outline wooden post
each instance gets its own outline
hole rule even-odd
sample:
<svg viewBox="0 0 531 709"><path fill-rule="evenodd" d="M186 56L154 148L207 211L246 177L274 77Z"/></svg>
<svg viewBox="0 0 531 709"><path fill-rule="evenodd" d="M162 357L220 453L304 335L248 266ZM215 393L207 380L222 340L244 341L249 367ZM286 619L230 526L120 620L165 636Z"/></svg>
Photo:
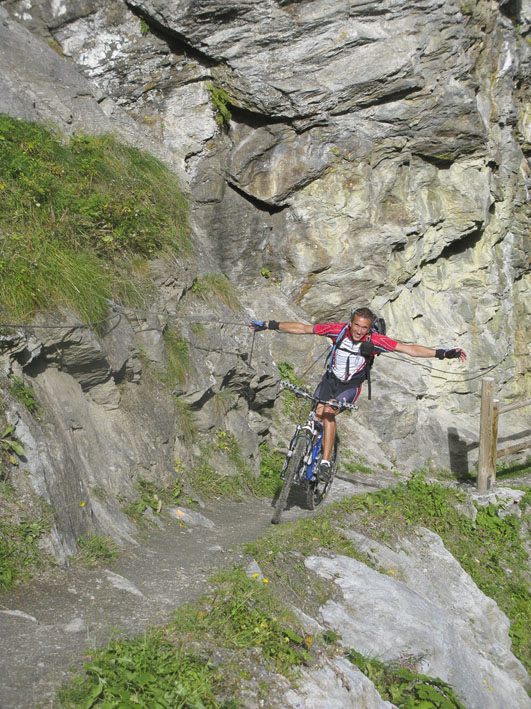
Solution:
<svg viewBox="0 0 531 709"><path fill-rule="evenodd" d="M495 465L493 465L493 459L492 450L496 448L496 443L493 439L494 405L493 399L494 383L493 378L485 377L482 381L479 442L479 461L478 466L477 489L480 491L486 491L491 488L493 480L495 476Z"/></svg>
<svg viewBox="0 0 531 709"><path fill-rule="evenodd" d="M499 414L499 400L494 398L492 409L492 425L491 454L490 467L492 471L492 475L490 487L494 487L496 482L496 473L497 451L498 428Z"/></svg>

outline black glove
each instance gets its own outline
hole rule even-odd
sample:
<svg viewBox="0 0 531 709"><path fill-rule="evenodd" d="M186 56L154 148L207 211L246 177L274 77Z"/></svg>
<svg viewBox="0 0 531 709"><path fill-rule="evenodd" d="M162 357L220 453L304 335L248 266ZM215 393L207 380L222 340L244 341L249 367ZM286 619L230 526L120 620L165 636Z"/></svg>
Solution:
<svg viewBox="0 0 531 709"><path fill-rule="evenodd" d="M267 329L267 323L263 321L251 321L250 326L255 332L257 332L262 331Z"/></svg>
<svg viewBox="0 0 531 709"><path fill-rule="evenodd" d="M445 350L441 349L437 349L435 356L440 359L450 359L459 358L461 350L456 348Z"/></svg>
<svg viewBox="0 0 531 709"><path fill-rule="evenodd" d="M272 330L279 330L279 322L271 320L267 322L261 321L251 321L250 326L255 332L263 331L267 329Z"/></svg>

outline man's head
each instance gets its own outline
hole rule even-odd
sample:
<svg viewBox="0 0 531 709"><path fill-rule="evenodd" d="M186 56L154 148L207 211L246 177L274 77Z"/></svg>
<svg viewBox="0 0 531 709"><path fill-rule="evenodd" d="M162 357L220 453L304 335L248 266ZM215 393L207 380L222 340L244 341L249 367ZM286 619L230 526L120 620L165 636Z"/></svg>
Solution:
<svg viewBox="0 0 531 709"><path fill-rule="evenodd" d="M370 309L364 307L355 309L351 312L350 333L352 338L355 342L359 342L366 335L370 332L375 317Z"/></svg>

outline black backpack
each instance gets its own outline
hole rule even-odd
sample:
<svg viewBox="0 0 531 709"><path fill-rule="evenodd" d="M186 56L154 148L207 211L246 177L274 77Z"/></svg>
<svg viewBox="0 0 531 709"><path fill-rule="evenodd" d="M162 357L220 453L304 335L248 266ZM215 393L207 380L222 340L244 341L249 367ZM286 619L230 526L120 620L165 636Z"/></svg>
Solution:
<svg viewBox="0 0 531 709"><path fill-rule="evenodd" d="M375 356L380 354L372 344L371 339L372 333L376 333L386 335L386 323L384 318L380 317L375 317L370 331L367 336L367 339L361 343L359 353L365 358L366 364L364 372L364 378L360 381L367 380L368 390L368 399L371 400L371 369L374 362ZM346 335L349 323L348 322L341 331L333 344L328 363L327 371L331 371L334 355L336 350L340 345Z"/></svg>

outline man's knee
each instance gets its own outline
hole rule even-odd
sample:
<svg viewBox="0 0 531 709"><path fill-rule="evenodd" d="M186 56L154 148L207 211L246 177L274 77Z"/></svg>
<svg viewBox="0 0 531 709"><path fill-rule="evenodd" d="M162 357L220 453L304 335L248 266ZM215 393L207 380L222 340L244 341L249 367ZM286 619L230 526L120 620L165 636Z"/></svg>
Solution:
<svg viewBox="0 0 531 709"><path fill-rule="evenodd" d="M334 419L338 412L340 410L331 403L327 403L324 408L323 413L324 417L330 419Z"/></svg>

